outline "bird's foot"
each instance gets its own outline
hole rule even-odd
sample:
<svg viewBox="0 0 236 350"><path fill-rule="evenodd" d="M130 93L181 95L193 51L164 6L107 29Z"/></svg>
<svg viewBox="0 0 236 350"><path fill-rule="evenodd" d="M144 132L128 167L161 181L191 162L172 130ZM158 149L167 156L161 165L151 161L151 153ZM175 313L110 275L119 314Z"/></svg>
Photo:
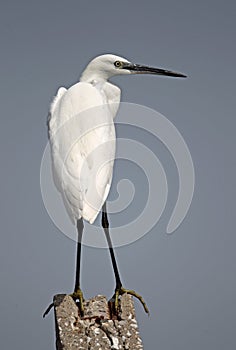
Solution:
<svg viewBox="0 0 236 350"><path fill-rule="evenodd" d="M83 303L84 301L83 294L80 288L79 287L76 291L71 294L69 294L73 299L74 301L79 300L79 307L81 316L83 317L84 313L84 307ZM46 315L47 316L53 307L54 306L54 302L52 302L48 307L44 313L43 316L44 319Z"/></svg>
<svg viewBox="0 0 236 350"><path fill-rule="evenodd" d="M78 288L71 294L69 295L75 300L73 301L79 300L79 307L82 318L84 314L84 300L83 293L80 288Z"/></svg>
<svg viewBox="0 0 236 350"><path fill-rule="evenodd" d="M113 297L115 301L115 308L116 314L118 311L119 300L119 296L120 296L126 293L131 295L137 298L141 303L146 313L149 314L149 311L147 306L142 296L137 293L133 290L126 289L121 286L121 287L116 288L115 293Z"/></svg>

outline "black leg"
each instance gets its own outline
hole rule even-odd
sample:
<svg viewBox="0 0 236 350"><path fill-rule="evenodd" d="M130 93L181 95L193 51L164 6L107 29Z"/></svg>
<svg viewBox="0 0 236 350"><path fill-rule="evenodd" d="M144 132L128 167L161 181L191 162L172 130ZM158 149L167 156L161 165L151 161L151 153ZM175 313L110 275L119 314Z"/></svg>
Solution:
<svg viewBox="0 0 236 350"><path fill-rule="evenodd" d="M118 304L119 296L125 293L129 294L137 298L142 304L144 308L145 312L149 313L149 311L144 300L143 300L142 296L137 293L133 290L131 290L123 288L120 277L116 261L111 239L109 232L109 224L107 215L106 202L105 202L102 209L102 224L108 244L109 249L113 267L114 272L116 281L116 285L114 297L115 303L115 309L117 313L118 311Z"/></svg>
<svg viewBox="0 0 236 350"><path fill-rule="evenodd" d="M83 224L83 220L82 218L78 220L77 221L77 229L78 233L77 248L76 270L75 282L74 293L70 294L73 299L75 300L79 300L80 304L80 308L81 316L83 316L84 312L84 308L83 303L84 299L83 298L83 294L80 288L80 279L81 259L81 253L82 237L84 225ZM49 312L54 305L54 303L51 303L45 312L44 311L43 317L45 317Z"/></svg>
<svg viewBox="0 0 236 350"><path fill-rule="evenodd" d="M111 239L109 232L109 224L107 215L106 202L105 202L102 209L102 225L104 230L108 245L112 262L114 272L116 281L116 289L120 289L122 285L116 261Z"/></svg>
<svg viewBox="0 0 236 350"><path fill-rule="evenodd" d="M77 248L76 270L75 284L74 291L71 295L72 296L74 300L79 300L80 304L80 308L81 316L83 316L84 312L83 300L84 302L83 294L80 288L80 280L81 260L81 253L82 237L84 225L83 224L83 220L82 218L78 220L77 221L77 229L78 233Z"/></svg>
<svg viewBox="0 0 236 350"><path fill-rule="evenodd" d="M81 253L82 237L84 225L83 224L83 220L82 218L78 220L77 221L77 228L78 234L77 247L77 251L76 268L76 272L75 283L74 292L76 292L79 288L80 290L80 278L81 260Z"/></svg>

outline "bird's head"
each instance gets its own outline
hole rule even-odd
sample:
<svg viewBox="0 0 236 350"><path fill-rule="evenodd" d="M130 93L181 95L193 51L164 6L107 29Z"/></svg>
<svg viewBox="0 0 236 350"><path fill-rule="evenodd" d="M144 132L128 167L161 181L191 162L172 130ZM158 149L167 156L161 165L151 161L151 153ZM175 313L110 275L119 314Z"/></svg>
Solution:
<svg viewBox="0 0 236 350"><path fill-rule="evenodd" d="M107 80L113 76L117 75L132 74L150 74L166 76L175 77L187 77L180 73L175 72L163 69L151 67L143 65L133 63L124 58L114 55L110 54L106 54L97 57L92 60L87 66L83 72L80 80L89 82L93 80Z"/></svg>

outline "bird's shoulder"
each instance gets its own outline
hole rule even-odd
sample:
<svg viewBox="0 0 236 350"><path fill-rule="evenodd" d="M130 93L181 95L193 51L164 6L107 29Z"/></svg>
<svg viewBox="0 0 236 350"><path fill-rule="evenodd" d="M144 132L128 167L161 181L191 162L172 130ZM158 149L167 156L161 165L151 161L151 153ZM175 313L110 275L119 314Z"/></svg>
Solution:
<svg viewBox="0 0 236 350"><path fill-rule="evenodd" d="M69 88L67 93L68 97L73 98L73 97L82 99L84 102L89 104L89 108L92 105L107 103L120 103L120 98L121 92L120 88L113 84L107 81L99 81L93 80L90 82L79 82Z"/></svg>
<svg viewBox="0 0 236 350"><path fill-rule="evenodd" d="M80 111L99 105L103 104L103 97L101 93L96 87L89 83L85 82L78 82L70 87L67 91L65 98L63 99L63 103L66 104L70 104L76 111L78 107Z"/></svg>
<svg viewBox="0 0 236 350"><path fill-rule="evenodd" d="M119 87L109 82L106 82L103 87L103 91L104 91L107 97L108 103L119 103L120 101L120 99L121 91Z"/></svg>

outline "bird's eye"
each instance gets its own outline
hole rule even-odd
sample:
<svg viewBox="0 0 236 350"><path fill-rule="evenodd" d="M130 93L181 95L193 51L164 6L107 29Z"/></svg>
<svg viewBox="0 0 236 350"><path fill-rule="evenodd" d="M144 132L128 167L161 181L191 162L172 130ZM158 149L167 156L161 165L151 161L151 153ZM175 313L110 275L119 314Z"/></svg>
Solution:
<svg viewBox="0 0 236 350"><path fill-rule="evenodd" d="M120 61L115 61L114 63L115 67L119 68L120 66L121 68L122 64Z"/></svg>

